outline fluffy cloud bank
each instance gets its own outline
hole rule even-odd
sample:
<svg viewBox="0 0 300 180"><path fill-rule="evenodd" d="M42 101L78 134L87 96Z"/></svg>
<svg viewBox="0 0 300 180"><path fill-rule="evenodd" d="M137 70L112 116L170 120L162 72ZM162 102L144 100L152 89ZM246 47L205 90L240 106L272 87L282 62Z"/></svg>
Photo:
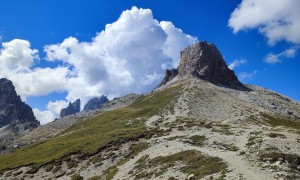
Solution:
<svg viewBox="0 0 300 180"><path fill-rule="evenodd" d="M60 111L61 109L66 107L69 104L65 101L61 100L53 102L52 101L48 102L47 106L47 110L43 111L39 110L38 108L34 108L33 111L36 117L36 118L40 120L41 124L45 124L52 121L60 115Z"/></svg>
<svg viewBox="0 0 300 180"><path fill-rule="evenodd" d="M28 41L20 40L16 40L6 43L2 43L0 58L0 76L9 78L13 81L16 87L17 91L24 99L29 96L35 96L46 95L53 92L58 92L67 91L67 96L64 101L53 102L49 102L46 111L34 110L36 116L44 123L51 121L58 116L58 112L62 106L66 106L66 101L73 101L79 97L84 105L90 98L104 94L109 96L110 98L134 92L138 93L148 91L157 85L162 78L165 68L173 67L178 65L179 55L180 51L186 46L196 42L197 38L184 34L182 30L177 28L170 22L154 20L151 9L139 9L134 6L131 10L127 10L123 12L117 21L106 25L105 29L96 35L91 42L81 42L77 39L73 37L69 37L57 44L47 45L43 48L46 54L45 60L49 61L58 62L64 65L53 68L38 67L40 59L37 50L31 48ZM53 104L60 108L54 109Z"/></svg>
<svg viewBox="0 0 300 180"><path fill-rule="evenodd" d="M300 13L299 9L300 5L300 1L298 0L243 0L239 6L235 9L230 18L228 24L233 30L235 33L242 30L249 29L258 28L261 33L267 36L270 44L273 44L278 41L283 40L294 43L300 43Z"/></svg>
<svg viewBox="0 0 300 180"><path fill-rule="evenodd" d="M14 39L13 41L7 42L2 43L2 47L0 50L0 77L4 77L12 80L15 86L17 91L25 101L27 96L35 96L46 95L54 91L59 91L64 89L65 78L68 73L68 68L64 67L58 67L54 69L48 68L32 68L33 66L38 64L40 60L37 49L32 49L29 41L18 39Z"/></svg>

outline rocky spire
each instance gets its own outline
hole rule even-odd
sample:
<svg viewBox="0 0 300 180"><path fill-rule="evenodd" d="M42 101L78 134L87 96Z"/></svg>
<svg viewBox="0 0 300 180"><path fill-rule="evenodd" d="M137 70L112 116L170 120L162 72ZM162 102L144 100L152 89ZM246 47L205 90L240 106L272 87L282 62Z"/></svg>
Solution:
<svg viewBox="0 0 300 180"><path fill-rule="evenodd" d="M23 102L21 100L20 96L18 96L15 90L13 83L9 80L1 77L0 82L0 128L4 126L9 125L9 128L15 132L16 133L21 133L21 131L31 130L39 126L41 124L36 119L30 106L29 106Z"/></svg>
<svg viewBox="0 0 300 180"><path fill-rule="evenodd" d="M195 44L184 49L180 54L180 62L178 68L177 67L179 77L187 77L191 76L199 78L205 80L209 81L214 84L227 86L234 88L245 88L242 83L240 83L234 72L235 71L230 70L227 65L222 56L218 50L215 45L207 43L206 41L202 42L199 42ZM170 80L176 76L170 76L170 73L166 73L166 75L162 83L162 84L166 84ZM176 72L176 70L172 70L172 72Z"/></svg>
<svg viewBox="0 0 300 180"><path fill-rule="evenodd" d="M70 102L68 106L68 107L61 109L60 116L61 117L67 116L73 114L80 112L80 99L78 99L74 102L72 103Z"/></svg>

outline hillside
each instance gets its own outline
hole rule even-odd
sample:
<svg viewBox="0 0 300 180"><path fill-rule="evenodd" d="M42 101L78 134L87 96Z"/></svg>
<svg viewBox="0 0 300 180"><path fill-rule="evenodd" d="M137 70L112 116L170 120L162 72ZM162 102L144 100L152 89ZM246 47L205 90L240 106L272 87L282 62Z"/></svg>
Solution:
<svg viewBox="0 0 300 180"><path fill-rule="evenodd" d="M300 179L300 104L294 100L258 86L246 85L239 82L233 71L229 70L226 64L214 45L204 42L200 43L186 49L182 52L179 68L174 70L175 74L167 73L161 86L148 93L140 95L129 95L106 103L100 109L84 112L66 117L41 127L22 137L20 141L27 145L11 153L0 156L0 179L143 179L278 179Z"/></svg>

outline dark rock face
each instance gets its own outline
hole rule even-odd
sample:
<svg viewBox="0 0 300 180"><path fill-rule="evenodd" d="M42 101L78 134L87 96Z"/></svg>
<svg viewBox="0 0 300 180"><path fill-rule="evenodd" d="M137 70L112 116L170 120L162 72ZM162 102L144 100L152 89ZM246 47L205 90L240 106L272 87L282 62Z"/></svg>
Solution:
<svg viewBox="0 0 300 180"><path fill-rule="evenodd" d="M159 86L166 84L168 82L178 75L178 70L173 68L170 70L166 69L168 70L166 70L164 79L162 81Z"/></svg>
<svg viewBox="0 0 300 180"><path fill-rule="evenodd" d="M65 108L61 109L60 116L61 117L63 117L73 114L80 112L80 99L77 99L76 101L72 103L70 102L67 108Z"/></svg>
<svg viewBox="0 0 300 180"><path fill-rule="evenodd" d="M97 109L101 107L102 105L103 104L109 101L107 97L105 96L100 96L102 97L97 97L90 99L84 107L83 111L84 109L84 111Z"/></svg>
<svg viewBox="0 0 300 180"><path fill-rule="evenodd" d="M227 65L222 56L218 50L215 45L209 43L205 42L199 42L193 45L186 48L181 52L180 57L180 62L178 68L178 77L184 77L193 76L201 79L209 81L214 84L227 86L235 88L244 88L243 84L239 82L239 81L234 72L234 71L230 70ZM174 75L173 77L166 73L166 75L162 83L164 84L171 79L175 77Z"/></svg>
<svg viewBox="0 0 300 180"><path fill-rule="evenodd" d="M9 129L16 133L20 133L22 131L31 130L39 126L40 125L39 121L37 121L32 110L30 106L21 101L20 95L19 97L16 92L12 82L9 80L1 77L0 82L0 127L4 126L9 125Z"/></svg>

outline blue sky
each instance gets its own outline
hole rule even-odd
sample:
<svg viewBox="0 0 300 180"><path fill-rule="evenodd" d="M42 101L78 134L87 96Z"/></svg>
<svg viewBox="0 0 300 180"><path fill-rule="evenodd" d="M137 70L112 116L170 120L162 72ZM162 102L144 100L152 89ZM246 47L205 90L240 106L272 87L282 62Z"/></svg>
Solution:
<svg viewBox="0 0 300 180"><path fill-rule="evenodd" d="M35 115L44 123L51 121L68 102L80 98L85 102L93 96L107 95L111 98L133 92L139 93L148 91L155 87L162 77L164 67L174 67L178 62L177 58L182 48L199 40L204 40L215 44L223 55L227 63L233 69L242 82L261 86L281 93L299 101L300 97L299 73L300 57L297 52L299 48L300 38L300 16L297 9L300 1L294 0L279 0L275 2L268 0L262 3L258 0L234 0L226 1L212 0L208 1L190 0L174 0L170 1L148 0L97 1L93 0L86 1L48 0L43 1L35 0L20 1L14 0L2 0L1 4L0 19L0 41L2 42L0 58L0 77L6 77L12 80L16 87L17 91L26 102L34 108Z"/></svg>

